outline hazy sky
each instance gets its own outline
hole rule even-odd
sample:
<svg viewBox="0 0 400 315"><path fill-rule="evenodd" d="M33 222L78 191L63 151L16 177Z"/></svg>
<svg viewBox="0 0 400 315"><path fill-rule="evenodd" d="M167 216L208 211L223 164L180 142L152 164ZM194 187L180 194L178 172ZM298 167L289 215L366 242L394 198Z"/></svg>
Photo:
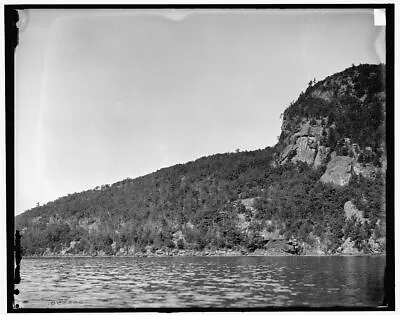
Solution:
<svg viewBox="0 0 400 315"><path fill-rule="evenodd" d="M379 47L384 47L383 27L374 27L373 10L312 10L187 11L187 15L169 10L156 12L119 10L112 11L100 10L29 10L27 22L23 22L16 54L16 144L16 213L67 194L93 188L98 185L110 184L128 177L134 178L177 163L183 163L211 154L264 148L275 144L280 133L280 115L314 77L319 80L354 64L384 62L384 55L379 56Z"/></svg>

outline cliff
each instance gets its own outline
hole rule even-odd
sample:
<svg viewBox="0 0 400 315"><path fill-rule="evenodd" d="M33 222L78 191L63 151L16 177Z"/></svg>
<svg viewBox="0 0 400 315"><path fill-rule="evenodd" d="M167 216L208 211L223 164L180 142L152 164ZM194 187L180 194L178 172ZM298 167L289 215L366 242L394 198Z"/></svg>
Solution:
<svg viewBox="0 0 400 315"><path fill-rule="evenodd" d="M321 178L322 182L343 186L348 185L352 176L360 175L367 178L373 178L378 173L385 173L386 169L385 142L385 123L386 104L384 78L385 70L384 65L361 65L349 68L342 72L329 77L317 83L310 82L308 87L290 107L285 110L283 118L282 130L279 142L282 149L277 159L278 164L301 161L315 168L326 167L326 171Z"/></svg>

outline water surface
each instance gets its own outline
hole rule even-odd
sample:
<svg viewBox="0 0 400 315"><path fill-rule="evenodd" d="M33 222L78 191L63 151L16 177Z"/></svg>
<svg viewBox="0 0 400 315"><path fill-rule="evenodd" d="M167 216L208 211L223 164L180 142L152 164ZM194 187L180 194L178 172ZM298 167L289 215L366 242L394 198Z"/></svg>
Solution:
<svg viewBox="0 0 400 315"><path fill-rule="evenodd" d="M22 259L21 264L21 284L18 286L21 292L16 301L23 308L83 308L87 307L124 308L147 307L237 307L304 306L318 307L333 306L377 306L383 301L383 279L385 263L385 257L300 257L284 256L282 257L171 257L149 258L50 258Z"/></svg>

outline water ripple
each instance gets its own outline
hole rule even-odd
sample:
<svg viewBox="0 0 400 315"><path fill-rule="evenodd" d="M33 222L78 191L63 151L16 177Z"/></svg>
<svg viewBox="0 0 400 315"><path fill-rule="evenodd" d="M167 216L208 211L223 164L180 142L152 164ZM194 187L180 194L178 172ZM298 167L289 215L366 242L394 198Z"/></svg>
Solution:
<svg viewBox="0 0 400 315"><path fill-rule="evenodd" d="M319 306L350 305L372 306L379 305L383 297L381 288L385 257L346 257L333 263L331 257L315 260L305 257L169 257L167 258L71 258L49 259L23 259L21 269L22 282L19 286L21 293L16 300L24 307L46 308L125 307L257 307L303 305Z"/></svg>

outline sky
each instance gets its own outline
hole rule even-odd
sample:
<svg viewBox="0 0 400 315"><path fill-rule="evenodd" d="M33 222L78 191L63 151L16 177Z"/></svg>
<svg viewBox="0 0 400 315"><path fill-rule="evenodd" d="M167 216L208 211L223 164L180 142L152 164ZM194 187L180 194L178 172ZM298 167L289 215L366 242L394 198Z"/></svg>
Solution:
<svg viewBox="0 0 400 315"><path fill-rule="evenodd" d="M194 160L203 156L219 153L261 149L276 144L282 122L280 115L298 96L312 79L320 80L353 64L385 62L384 27L374 25L374 10L152 10L25 10L21 16L19 42L15 57L16 68L15 95L15 164L16 214L71 193L87 190L97 186L144 175L165 167Z"/></svg>

